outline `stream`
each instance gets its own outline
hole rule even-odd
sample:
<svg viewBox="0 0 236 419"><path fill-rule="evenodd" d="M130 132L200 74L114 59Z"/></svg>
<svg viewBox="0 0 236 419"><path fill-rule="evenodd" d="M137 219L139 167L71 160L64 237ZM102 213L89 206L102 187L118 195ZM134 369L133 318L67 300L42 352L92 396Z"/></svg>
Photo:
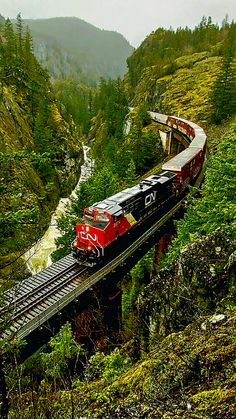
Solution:
<svg viewBox="0 0 236 419"><path fill-rule="evenodd" d="M35 274L40 271L44 269L52 264L51 255L56 249L55 239L60 236L60 232L57 226L57 221L62 215L66 213L72 202L75 197L76 199L76 192L80 189L80 184L88 179L91 175L93 170L94 164L94 160L92 160L88 157L89 147L83 145L84 163L81 167L81 174L78 182L76 186L68 198L61 198L56 209L51 218L50 224L44 235L42 237L30 250L26 252L24 256L24 260L26 261L27 267L31 274Z"/></svg>

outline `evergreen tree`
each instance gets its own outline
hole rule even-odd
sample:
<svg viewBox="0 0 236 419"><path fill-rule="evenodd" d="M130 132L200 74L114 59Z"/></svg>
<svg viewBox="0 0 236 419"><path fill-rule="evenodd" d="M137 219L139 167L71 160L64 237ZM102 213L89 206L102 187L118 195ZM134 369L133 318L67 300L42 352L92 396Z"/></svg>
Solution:
<svg viewBox="0 0 236 419"><path fill-rule="evenodd" d="M7 19L4 26L3 31L4 47L3 45L2 52L3 74L4 81L9 84L13 81L16 74L16 39L12 24L10 20L11 19Z"/></svg>
<svg viewBox="0 0 236 419"><path fill-rule="evenodd" d="M218 77L217 77L210 96L210 101L212 105L212 120L218 124L236 112L236 69L234 63L235 52L232 44L228 44L224 55L222 65Z"/></svg>
<svg viewBox="0 0 236 419"><path fill-rule="evenodd" d="M53 83L53 88L57 98L62 105L66 108L67 112L62 116L66 119L72 116L75 124L79 126L82 132L87 134L90 127L91 109L92 93L92 89L91 89L75 80L59 80Z"/></svg>
<svg viewBox="0 0 236 419"><path fill-rule="evenodd" d="M127 170L125 174L125 181L130 188L136 181L137 183L136 176L136 169L135 164L133 159L132 157L128 165Z"/></svg>
<svg viewBox="0 0 236 419"><path fill-rule="evenodd" d="M33 71L34 69L35 71L36 64L36 60L33 54L33 42L31 34L29 29L27 26L24 36L22 47L22 52L23 62L26 63L27 63L27 72L29 76L32 75Z"/></svg>
<svg viewBox="0 0 236 419"><path fill-rule="evenodd" d="M49 119L51 115L49 104L47 98L42 98L39 104L38 111L35 119L34 132L34 136L36 144L37 150L38 152L52 151L52 148L53 138L51 130L49 126Z"/></svg>
<svg viewBox="0 0 236 419"><path fill-rule="evenodd" d="M23 23L20 12L17 16L16 21L17 42L17 57L19 62L22 62L23 57L22 56L23 41L24 35L24 27Z"/></svg>

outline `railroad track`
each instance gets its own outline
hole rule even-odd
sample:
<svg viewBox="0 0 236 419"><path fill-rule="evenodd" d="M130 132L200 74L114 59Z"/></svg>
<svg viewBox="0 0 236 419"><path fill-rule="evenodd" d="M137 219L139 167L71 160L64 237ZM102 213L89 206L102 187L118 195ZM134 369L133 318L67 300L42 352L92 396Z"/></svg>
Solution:
<svg viewBox="0 0 236 419"><path fill-rule="evenodd" d="M12 288L5 293L5 297L9 304L13 307L15 307L19 304L23 304L27 300L36 293L43 291L46 286L50 287L53 281L65 274L69 273L76 265L75 261L71 255L67 256L43 271L28 278L22 281L17 285Z"/></svg>
<svg viewBox="0 0 236 419"><path fill-rule="evenodd" d="M36 289L32 294L29 299L24 299L21 303L20 307L12 317L13 322L20 317L28 312L31 313L33 310L37 312L37 306L42 303L46 299L48 300L51 296L55 298L61 297L69 290L73 289L76 284L77 287L79 283L82 282L84 275L82 276L88 269L83 269L79 270L75 268L66 270L68 272L64 272L55 276L53 280L50 284L45 284L45 288L40 286L40 290Z"/></svg>
<svg viewBox="0 0 236 419"><path fill-rule="evenodd" d="M68 255L40 273L28 278L10 290L6 292L5 296L7 304L0 312L1 316L9 310L11 315L11 325L5 335L13 335L19 331L27 324L29 324L40 316L43 317L43 313L49 306L57 304L67 293L74 289L89 276L89 269L79 266L74 260L72 255Z"/></svg>

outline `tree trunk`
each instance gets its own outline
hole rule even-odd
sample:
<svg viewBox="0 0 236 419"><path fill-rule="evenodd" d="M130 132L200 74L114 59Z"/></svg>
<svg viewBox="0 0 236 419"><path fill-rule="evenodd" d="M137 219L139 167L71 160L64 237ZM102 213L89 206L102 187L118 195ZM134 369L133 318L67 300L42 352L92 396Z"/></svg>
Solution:
<svg viewBox="0 0 236 419"><path fill-rule="evenodd" d="M3 357L4 356L0 355L0 415L1 419L7 419L8 417L8 410L9 408L7 394L7 390L4 372L3 365Z"/></svg>

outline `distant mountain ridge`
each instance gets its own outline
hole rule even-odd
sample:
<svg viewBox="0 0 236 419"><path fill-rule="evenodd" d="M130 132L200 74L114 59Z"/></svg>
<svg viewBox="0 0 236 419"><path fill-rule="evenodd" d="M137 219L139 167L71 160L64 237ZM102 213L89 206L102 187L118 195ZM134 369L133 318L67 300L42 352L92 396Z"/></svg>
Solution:
<svg viewBox="0 0 236 419"><path fill-rule="evenodd" d="M83 81L88 82L95 82L101 77L115 79L124 75L127 71L126 60L133 53L134 49L121 34L112 31L102 30L76 17L58 17L46 19L24 20L25 25L29 26L33 38L35 54L39 61L46 67L53 78L79 78Z"/></svg>

